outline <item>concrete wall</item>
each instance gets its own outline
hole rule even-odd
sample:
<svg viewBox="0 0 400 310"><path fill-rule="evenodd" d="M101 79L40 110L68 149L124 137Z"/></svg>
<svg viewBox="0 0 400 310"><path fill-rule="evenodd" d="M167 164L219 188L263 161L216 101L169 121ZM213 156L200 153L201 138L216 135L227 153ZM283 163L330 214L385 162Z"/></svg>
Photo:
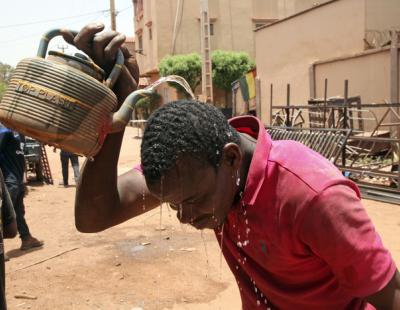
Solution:
<svg viewBox="0 0 400 310"><path fill-rule="evenodd" d="M139 20L138 16L135 16L135 38L136 50L139 51L136 56L141 72L145 72L153 70L157 65L156 59L157 57L157 38L159 34L158 32L157 25L154 21L153 17L155 13L155 5L154 0L143 0L143 15ZM140 52L139 39L140 35L142 38L142 51ZM152 40L150 40L150 28L151 26L152 36ZM149 21L151 25L149 28Z"/></svg>
<svg viewBox="0 0 400 310"><path fill-rule="evenodd" d="M173 53L173 34L178 3L182 5L178 15L178 25L175 44L175 54L184 54L194 52L200 52L200 4L198 0L143 0L143 18L139 19L135 18L135 32L142 31L143 47L143 55L137 55L140 68L142 73L154 71L162 58L166 55ZM209 14L211 21L214 25L214 34L211 38L211 46L213 50L219 49L226 50L245 51L253 58L255 58L255 33L253 32L255 24L267 20L282 18L302 10L312 7L317 0L209 0ZM153 39L149 41L149 23L151 23ZM329 0L319 0L320 4Z"/></svg>
<svg viewBox="0 0 400 310"><path fill-rule="evenodd" d="M272 19L276 18L281 19L316 6L317 4L321 4L326 2L330 0L318 0L320 1L312 0L265 0L261 1L256 1L254 4L254 9L253 16L256 18L268 18Z"/></svg>
<svg viewBox="0 0 400 310"><path fill-rule="evenodd" d="M324 79L328 78L327 97L339 96L344 97L344 80L349 80L349 96L361 96L362 103L379 103L390 102L390 49L384 49L379 52L360 55L355 57L316 64L315 69L316 91L316 98L324 98Z"/></svg>
<svg viewBox="0 0 400 310"><path fill-rule="evenodd" d="M400 9L399 0L366 0L366 31L375 30L381 30L400 29Z"/></svg>
<svg viewBox="0 0 400 310"><path fill-rule="evenodd" d="M366 32L365 36L367 44L367 48L371 47L372 48L380 47L385 45L391 40L390 33L391 30L400 30L400 0L366 0Z"/></svg>
<svg viewBox="0 0 400 310"><path fill-rule="evenodd" d="M256 31L256 57L257 71L261 81L261 117L264 122L269 123L270 103L270 85L273 84L273 105L281 105L286 103L286 85L291 83L291 104L305 104L310 97L309 74L310 65L316 61L362 51L364 48L365 4L364 0L339 0L327 3L315 9L299 14Z"/></svg>
<svg viewBox="0 0 400 310"><path fill-rule="evenodd" d="M346 78L349 82L349 97L356 96L361 96L361 102L366 104L391 102L391 65L391 52L390 48L383 48L383 49L367 51L358 55L326 62L316 63L315 68L316 94L318 98L324 98L324 80L328 78L327 97L337 96L344 97L344 81ZM366 130L372 130L377 124L376 120L370 119L375 117L379 120L388 108L364 108L362 113L364 118L364 125ZM400 72L400 65L398 64L397 72ZM397 85L397 89L400 89L400 85ZM398 52L398 59L400 55ZM389 128L382 128L386 130Z"/></svg>

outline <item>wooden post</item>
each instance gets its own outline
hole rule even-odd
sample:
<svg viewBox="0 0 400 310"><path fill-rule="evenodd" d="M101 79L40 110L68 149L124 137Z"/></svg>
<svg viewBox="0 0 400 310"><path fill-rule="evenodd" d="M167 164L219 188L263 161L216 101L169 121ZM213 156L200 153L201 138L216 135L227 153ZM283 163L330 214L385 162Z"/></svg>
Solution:
<svg viewBox="0 0 400 310"><path fill-rule="evenodd" d="M287 104L286 102L287 108L285 109L286 111L286 126L289 127L290 127L290 108L289 110L290 102L290 84L287 84Z"/></svg>
<svg viewBox="0 0 400 310"><path fill-rule="evenodd" d="M310 95L310 99L315 99L316 97L316 86L315 69L315 64L312 64L309 69L309 77Z"/></svg>
<svg viewBox="0 0 400 310"><path fill-rule="evenodd" d="M347 116L348 92L348 80L345 80L344 93L344 98L343 117L343 128L346 129L347 129ZM346 143L343 147L342 152L342 163L343 169L346 165Z"/></svg>
<svg viewBox="0 0 400 310"><path fill-rule="evenodd" d="M327 107L326 109L327 103L327 88L328 82L327 78L325 78L324 89L324 104L323 121L323 127L326 128L326 121Z"/></svg>
<svg viewBox="0 0 400 310"><path fill-rule="evenodd" d="M391 103L399 103L399 59L398 55L399 51L399 45L398 47L399 40L397 31L393 29L391 36L390 64L390 99ZM400 159L400 142L396 142L392 143L393 161L398 163ZM395 138L400 139L400 126L390 126L390 134L391 138ZM397 170L398 175L397 180L398 184L397 189L400 193L400 170L398 167ZM391 123L397 123L398 119L392 111L391 116ZM399 107L393 107L392 109L399 115Z"/></svg>
<svg viewBox="0 0 400 310"><path fill-rule="evenodd" d="M116 30L116 17L115 6L115 2L114 0L110 0L110 9L111 25L111 30Z"/></svg>
<svg viewBox="0 0 400 310"><path fill-rule="evenodd" d="M270 87L270 104L269 119L270 117L269 121L269 124L272 125L273 113L273 85L271 82Z"/></svg>
<svg viewBox="0 0 400 310"><path fill-rule="evenodd" d="M255 97L256 103L256 116L260 119L262 118L261 113L261 81L259 77L256 77L255 79L256 95L256 99Z"/></svg>

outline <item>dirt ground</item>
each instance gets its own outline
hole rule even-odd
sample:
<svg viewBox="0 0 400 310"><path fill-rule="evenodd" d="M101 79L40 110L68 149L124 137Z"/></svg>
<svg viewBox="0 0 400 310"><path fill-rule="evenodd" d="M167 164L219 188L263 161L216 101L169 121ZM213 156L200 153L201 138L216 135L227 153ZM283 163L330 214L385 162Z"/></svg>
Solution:
<svg viewBox="0 0 400 310"><path fill-rule="evenodd" d="M32 234L46 243L43 248L25 252L19 250L20 242L19 238L5 241L5 250L11 259L6 265L7 297L9 309L125 309L129 310L150 309L196 310L205 309L241 309L240 298L235 281L223 259L212 231L199 232L188 226L179 223L174 212L166 206L151 211L146 214L103 232L94 234L81 234L75 230L73 212L75 189L74 185L67 188L57 186L61 179L60 155L48 147L47 151L55 185L42 185L31 183L30 192L25 200L26 208L26 218ZM400 234L400 206L364 200L367 210L381 235L385 244L390 250L396 262L400 265L400 244L397 239ZM137 129L128 128L125 135L119 166L120 174L138 162L140 142ZM70 179L72 179L72 170L70 166Z"/></svg>

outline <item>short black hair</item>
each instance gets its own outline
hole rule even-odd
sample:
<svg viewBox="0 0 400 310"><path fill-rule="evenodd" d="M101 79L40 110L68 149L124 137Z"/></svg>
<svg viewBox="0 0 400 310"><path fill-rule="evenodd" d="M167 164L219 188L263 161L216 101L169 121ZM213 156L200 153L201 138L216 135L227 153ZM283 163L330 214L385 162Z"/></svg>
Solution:
<svg viewBox="0 0 400 310"><path fill-rule="evenodd" d="M168 103L159 108L149 117L143 136L141 147L141 162L144 176L149 185L159 180L175 163L179 156L188 154L196 157L201 160L204 160L217 169L221 160L223 148L227 143L232 142L239 144L240 141L238 132L230 126L222 112L212 105L193 100L187 100L186 99Z"/></svg>

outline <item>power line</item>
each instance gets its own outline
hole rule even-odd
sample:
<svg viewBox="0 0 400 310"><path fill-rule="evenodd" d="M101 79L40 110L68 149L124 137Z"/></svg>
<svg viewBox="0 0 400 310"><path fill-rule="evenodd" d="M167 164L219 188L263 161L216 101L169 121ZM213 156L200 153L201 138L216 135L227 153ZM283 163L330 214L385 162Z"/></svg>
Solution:
<svg viewBox="0 0 400 310"><path fill-rule="evenodd" d="M15 42L22 41L29 39L33 37L38 37L38 36L43 34L43 32L38 33L38 32L34 33L33 33L22 36L22 37L10 39L11 40L0 41L0 46L3 47L9 44L15 44ZM89 23L89 22L93 22L98 18L101 16L104 16L105 13L109 13L107 11L105 12L101 11L99 14L99 12L89 21L85 18L86 19L80 19L69 24L70 25L85 22L85 21Z"/></svg>
<svg viewBox="0 0 400 310"><path fill-rule="evenodd" d="M45 23L63 20L71 19L79 17L87 16L102 13L108 12L108 10L101 10L99 11L88 13L72 16L60 18L45 20L32 22L16 24L8 25L0 25L0 29L4 29L8 28L19 27L27 26L37 24Z"/></svg>

